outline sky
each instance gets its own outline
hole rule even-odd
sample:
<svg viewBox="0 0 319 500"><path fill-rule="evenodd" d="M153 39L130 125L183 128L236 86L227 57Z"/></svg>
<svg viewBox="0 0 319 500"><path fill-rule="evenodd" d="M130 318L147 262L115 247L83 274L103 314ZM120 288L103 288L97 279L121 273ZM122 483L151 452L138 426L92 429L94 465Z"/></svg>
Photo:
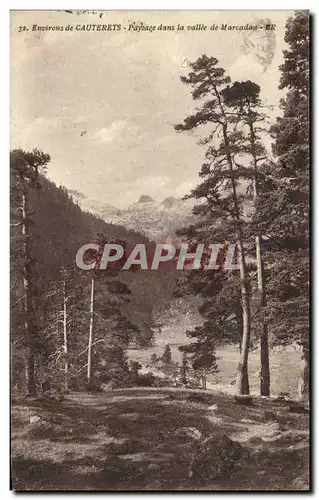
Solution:
<svg viewBox="0 0 319 500"><path fill-rule="evenodd" d="M173 126L182 122L186 115L195 111L198 104L192 100L189 88L180 81L180 76L188 74L187 60L194 61L204 53L215 57L233 80L253 80L261 86L263 100L274 107L268 111L273 118L279 114L278 103L282 95L278 88L280 74L278 67L282 61L282 50L286 48L284 40L285 24L292 11L110 11L95 13L68 13L64 11L12 11L11 17L11 148L21 147L28 150L37 147L52 156L47 175L56 183L81 192L88 198L123 208L137 201L142 194L148 194L159 202L168 196L181 197L197 184L199 172L206 148L197 144L202 135L201 131L177 134ZM187 30L187 26L221 24L236 25L257 24L265 17L276 26L273 58L267 68L255 57L266 44L259 32L251 32L235 30ZM122 31L77 31L75 27L92 24L122 24ZM146 26L175 25L175 31L156 30L136 32L127 28L134 23ZM53 31L31 30L35 26L74 26L74 31ZM185 26L184 31L176 31L177 23ZM28 30L19 31L19 26L25 26Z"/></svg>

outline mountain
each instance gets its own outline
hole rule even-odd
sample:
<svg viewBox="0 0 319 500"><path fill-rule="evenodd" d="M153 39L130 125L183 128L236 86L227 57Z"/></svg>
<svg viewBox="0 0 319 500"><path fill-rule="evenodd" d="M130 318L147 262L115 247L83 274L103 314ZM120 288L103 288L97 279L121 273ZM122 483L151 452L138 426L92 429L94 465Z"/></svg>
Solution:
<svg viewBox="0 0 319 500"><path fill-rule="evenodd" d="M81 209L92 213L102 218L106 221L112 223L112 219L122 214L121 210L107 203L102 202L88 198L77 190L67 190L72 197L73 201L81 207Z"/></svg>
<svg viewBox="0 0 319 500"><path fill-rule="evenodd" d="M126 210L121 210L109 204L84 197L81 193L69 191L74 200L81 208L99 216L109 223L124 227L128 230L137 232L146 236L150 239L157 241L162 241L168 237L174 237L175 233L177 229L191 224L196 219L192 212L193 203L189 200L184 201L171 195L160 202L156 201L150 196L146 194L141 195L138 201L129 206Z"/></svg>
<svg viewBox="0 0 319 500"><path fill-rule="evenodd" d="M163 200L162 204L165 209L169 209L171 208L178 203L179 199L172 196L165 198L165 200Z"/></svg>
<svg viewBox="0 0 319 500"><path fill-rule="evenodd" d="M155 201L148 195L142 195L138 201L138 203L147 203Z"/></svg>

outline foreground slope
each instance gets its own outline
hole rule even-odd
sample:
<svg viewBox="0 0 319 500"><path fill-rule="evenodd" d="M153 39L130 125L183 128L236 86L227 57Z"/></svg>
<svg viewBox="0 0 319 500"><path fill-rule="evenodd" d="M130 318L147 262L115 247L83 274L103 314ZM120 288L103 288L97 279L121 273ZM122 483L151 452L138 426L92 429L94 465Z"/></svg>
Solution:
<svg viewBox="0 0 319 500"><path fill-rule="evenodd" d="M200 489L209 490L264 490L303 490L308 488L308 415L295 404L285 402L254 399L252 407L239 404L233 397L218 393L177 389L145 389L116 390L98 395L72 394L63 402L32 400L28 402L18 399L13 402L12 419L12 471L13 489L18 490L188 490ZM243 454L241 459L229 473L212 480L199 484L189 477L191 458L201 438L225 434L243 445Z"/></svg>

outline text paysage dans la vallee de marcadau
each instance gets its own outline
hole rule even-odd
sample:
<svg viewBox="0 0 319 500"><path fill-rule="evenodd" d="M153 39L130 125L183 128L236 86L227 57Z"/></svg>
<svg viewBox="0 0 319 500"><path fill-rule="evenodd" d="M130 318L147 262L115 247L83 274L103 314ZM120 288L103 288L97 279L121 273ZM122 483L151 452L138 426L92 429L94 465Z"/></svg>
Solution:
<svg viewBox="0 0 319 500"><path fill-rule="evenodd" d="M167 25L163 24L153 25L140 22L133 22L127 25L121 24L77 24L55 25L43 25L33 24L29 26L19 26L17 31L61 31L72 32L76 31L81 32L104 32L125 31L137 33L171 32L187 32L210 31L253 31L264 30L269 31L275 29L276 24L248 24L232 25L223 23L219 24L215 24L215 23L208 25L202 23L190 24L181 24Z"/></svg>

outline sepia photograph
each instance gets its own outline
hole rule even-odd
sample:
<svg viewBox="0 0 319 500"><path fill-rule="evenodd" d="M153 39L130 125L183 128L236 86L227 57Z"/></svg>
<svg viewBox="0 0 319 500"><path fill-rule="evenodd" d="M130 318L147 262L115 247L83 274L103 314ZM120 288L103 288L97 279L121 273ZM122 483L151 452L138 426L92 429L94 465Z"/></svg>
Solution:
<svg viewBox="0 0 319 500"><path fill-rule="evenodd" d="M306 10L10 10L10 414L11 490L18 492L303 492L311 491L311 451L310 440L311 382L309 217L310 211L310 12Z"/></svg>

